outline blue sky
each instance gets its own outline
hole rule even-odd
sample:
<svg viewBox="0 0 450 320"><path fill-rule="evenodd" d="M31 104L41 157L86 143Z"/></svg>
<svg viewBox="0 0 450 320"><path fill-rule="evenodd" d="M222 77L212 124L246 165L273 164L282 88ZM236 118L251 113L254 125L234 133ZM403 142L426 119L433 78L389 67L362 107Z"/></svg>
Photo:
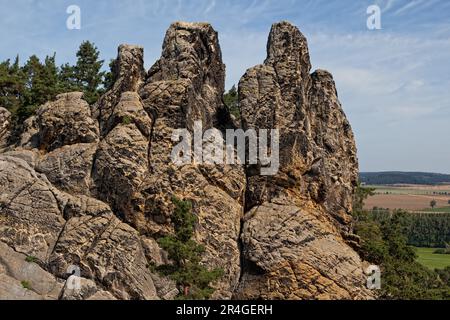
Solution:
<svg viewBox="0 0 450 320"><path fill-rule="evenodd" d="M56 52L58 63L74 62L76 49L83 40L94 41L107 61L116 56L117 46L122 43L139 44L145 48L146 69L159 57L165 31L172 21L209 21L218 32L227 69L227 88L238 81L246 69L264 60L267 37L272 22L287 20L297 25L308 39L313 67L328 70L333 73L344 109L352 124L357 140L361 171L402 170L450 173L450 0L363 0L359 1L341 0L215 0L100 0L94 1L66 0L0 0L0 61L19 54L23 60L34 53L43 58ZM377 4L382 10L382 29L370 31L366 28L367 6ZM81 8L82 20L81 30L66 29L67 7L73 3Z"/></svg>

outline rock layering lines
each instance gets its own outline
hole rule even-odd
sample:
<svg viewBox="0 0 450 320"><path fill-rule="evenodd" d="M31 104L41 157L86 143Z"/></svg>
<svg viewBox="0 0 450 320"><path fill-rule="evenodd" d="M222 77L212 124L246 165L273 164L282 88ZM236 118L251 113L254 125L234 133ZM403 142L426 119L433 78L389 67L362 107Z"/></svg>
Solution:
<svg viewBox="0 0 450 320"><path fill-rule="evenodd" d="M146 73L143 66L143 48L135 46L121 45L114 66L115 85L91 107L84 101L82 93L66 93L40 107L35 115L26 121L21 136L11 145L11 116L6 109L0 109L0 299L173 299L179 292L174 282L150 271L149 265L168 264L167 254L158 246L157 239L173 232L171 196L191 201L197 220L195 238L207 248L202 262L211 268L221 267L225 274L215 285L214 299L366 299L372 296L366 291L361 259L347 243L355 240L351 228L351 203L358 172L355 144L351 128L340 106L332 76L325 71L310 72L311 67L306 39L297 28L286 22L273 25L269 38L267 59L263 64L249 69L240 81L239 89L242 129L280 129L280 172L273 177L261 177L256 166L187 164L179 167L172 162L170 156L174 143L170 138L175 129L186 128L192 131L196 121L200 121L205 129L231 127L229 114L223 103L225 72L217 33L209 24L176 22L170 26L164 40L161 58ZM70 284L75 280L81 288L75 291ZM74 265L81 273L70 276Z"/></svg>

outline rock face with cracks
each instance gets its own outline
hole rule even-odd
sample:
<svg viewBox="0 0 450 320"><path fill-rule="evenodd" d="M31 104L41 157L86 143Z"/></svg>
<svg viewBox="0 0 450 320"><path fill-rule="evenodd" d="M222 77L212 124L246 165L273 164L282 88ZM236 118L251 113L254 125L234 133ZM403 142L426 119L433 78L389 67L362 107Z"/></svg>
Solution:
<svg viewBox="0 0 450 320"><path fill-rule="evenodd" d="M235 126L223 101L225 70L217 33L209 24L177 22L171 25L166 34L160 59L146 73L143 66L144 54L141 46L121 45L113 68L115 83L94 105L89 106L81 93L66 93L40 107L34 116L25 121L21 135L13 145L10 141L11 114L0 107L0 299L62 299L66 300L111 299L173 299L181 292L173 281L154 272L150 266L170 263L167 253L159 247L157 239L174 232L171 216L174 209L171 200L173 196L190 201L197 220L194 239L206 247L202 263L211 268L220 267L225 273L214 285L214 299L366 299L372 296L364 287L363 262L349 244L355 241L351 228L352 197L355 189L358 171L355 143L351 128L340 105L332 76L321 69L312 73L306 39L296 27L286 22L274 24L269 36L267 58L263 64L249 69L239 83L239 101L242 129L278 129L280 138L280 169L274 176L261 176L262 165L228 165L195 161L181 165L171 160L172 150L179 141L171 138L177 129L185 128L192 134L196 123L202 125L203 130L215 128L222 131Z"/></svg>
<svg viewBox="0 0 450 320"><path fill-rule="evenodd" d="M243 252L243 276L235 296L242 298L254 298L307 299L318 298L331 299L342 298L349 299L366 297L370 294L360 285L364 280L361 258L346 244L345 238L351 238L351 214L353 193L357 183L358 169L355 144L352 131L339 103L333 79L328 72L320 70L310 74L311 67L306 39L296 27L285 21L272 26L267 47L267 58L264 63L248 70L241 80L239 86L239 102L244 129L275 128L279 130L280 142L280 169L276 175L262 178L257 169L247 166L246 212L242 234Z"/></svg>

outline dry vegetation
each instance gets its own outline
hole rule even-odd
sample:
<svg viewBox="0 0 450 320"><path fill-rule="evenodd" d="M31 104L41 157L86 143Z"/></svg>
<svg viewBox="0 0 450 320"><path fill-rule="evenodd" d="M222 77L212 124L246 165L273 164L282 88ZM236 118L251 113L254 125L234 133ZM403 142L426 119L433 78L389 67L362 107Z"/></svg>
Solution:
<svg viewBox="0 0 450 320"><path fill-rule="evenodd" d="M402 209L414 211L430 210L430 201L435 200L437 204L436 207L437 209L450 208L449 202L450 198L450 185L431 186L417 185L397 185L393 186L370 186L376 188L375 195L367 199L365 203L365 208L368 209L375 207L391 209ZM439 194L441 193L448 193L446 194Z"/></svg>

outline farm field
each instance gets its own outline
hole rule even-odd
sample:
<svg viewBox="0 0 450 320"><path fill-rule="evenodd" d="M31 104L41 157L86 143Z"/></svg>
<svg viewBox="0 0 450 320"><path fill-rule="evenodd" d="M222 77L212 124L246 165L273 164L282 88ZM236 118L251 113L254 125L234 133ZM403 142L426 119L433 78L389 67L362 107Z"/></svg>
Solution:
<svg viewBox="0 0 450 320"><path fill-rule="evenodd" d="M450 212L450 185L431 186L419 185L403 185L383 186L379 185L377 186L365 186L375 189L375 195L367 199L365 203L365 208L368 209L375 207L391 209L403 209L411 211L430 212L442 213L446 212ZM432 210L429 203L434 199L436 202L436 207Z"/></svg>
<svg viewBox="0 0 450 320"><path fill-rule="evenodd" d="M450 266L450 255L448 254L438 254L432 253L437 249L433 248L416 248L417 250L418 257L417 261L421 264L428 268L433 270L436 269L443 269L448 266Z"/></svg>

